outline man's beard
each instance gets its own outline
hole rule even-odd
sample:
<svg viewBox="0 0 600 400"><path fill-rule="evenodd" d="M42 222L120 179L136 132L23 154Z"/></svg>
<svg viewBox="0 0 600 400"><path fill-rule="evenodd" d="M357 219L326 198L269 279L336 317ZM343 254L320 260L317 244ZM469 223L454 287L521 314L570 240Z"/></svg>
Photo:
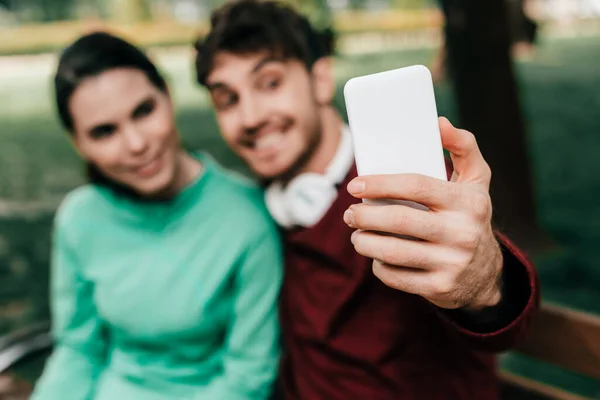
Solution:
<svg viewBox="0 0 600 400"><path fill-rule="evenodd" d="M306 147L300 155L288 169L270 179L272 181L279 181L285 183L287 183L300 173L309 163L322 142L322 133L321 124L317 124L308 138L308 142Z"/></svg>

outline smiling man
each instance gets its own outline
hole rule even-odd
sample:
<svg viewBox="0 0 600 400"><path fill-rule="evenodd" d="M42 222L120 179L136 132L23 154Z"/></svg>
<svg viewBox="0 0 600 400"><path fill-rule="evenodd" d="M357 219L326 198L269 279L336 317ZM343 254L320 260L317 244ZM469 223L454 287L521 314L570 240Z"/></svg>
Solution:
<svg viewBox="0 0 600 400"><path fill-rule="evenodd" d="M493 399L499 395L494 353L510 348L526 329L539 301L536 273L526 258L491 226L492 206L488 195L490 171L471 133L454 128L445 118L439 121L444 146L451 154L455 170L450 182L414 175L373 176L357 178L348 128L332 105L335 89L331 60L331 38L316 31L304 16L277 2L244 0L227 4L213 13L210 32L198 41L196 65L198 81L209 90L224 139L265 184L268 209L283 229L286 252L286 267L280 307L286 357L282 363L281 380L286 399L319 400L370 399ZM371 207L359 203L361 197L410 199L430 206L429 212L399 206ZM417 242L372 232L412 235L423 240Z"/></svg>

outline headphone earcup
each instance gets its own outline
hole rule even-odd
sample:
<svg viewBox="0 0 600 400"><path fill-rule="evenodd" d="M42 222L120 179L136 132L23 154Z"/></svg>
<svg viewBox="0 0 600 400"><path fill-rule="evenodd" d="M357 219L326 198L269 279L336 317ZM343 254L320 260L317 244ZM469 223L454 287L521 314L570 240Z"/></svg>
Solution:
<svg viewBox="0 0 600 400"><path fill-rule="evenodd" d="M284 192L284 201L287 206L288 214L292 221L299 225L306 227L310 227L316 224L326 213L337 196L337 191L335 187L329 179L322 175L314 173L306 173L298 176L289 183Z"/></svg>
<svg viewBox="0 0 600 400"><path fill-rule="evenodd" d="M293 226L293 223L289 214L285 198L285 192L279 183L273 183L265 190L265 202L268 210L274 220L282 227L289 228Z"/></svg>

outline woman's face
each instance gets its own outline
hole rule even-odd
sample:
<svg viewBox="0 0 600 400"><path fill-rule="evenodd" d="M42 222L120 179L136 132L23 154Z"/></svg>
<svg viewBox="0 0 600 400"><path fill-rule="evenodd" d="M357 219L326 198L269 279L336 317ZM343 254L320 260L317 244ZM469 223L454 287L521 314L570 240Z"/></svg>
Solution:
<svg viewBox="0 0 600 400"><path fill-rule="evenodd" d="M116 68L86 79L76 88L69 102L69 109L73 119L74 143L83 158L95 165L104 176L114 181L127 186L143 196L151 196L169 191L175 184L180 146L178 133L176 129L172 104L168 94L155 87L141 70L130 68Z"/></svg>

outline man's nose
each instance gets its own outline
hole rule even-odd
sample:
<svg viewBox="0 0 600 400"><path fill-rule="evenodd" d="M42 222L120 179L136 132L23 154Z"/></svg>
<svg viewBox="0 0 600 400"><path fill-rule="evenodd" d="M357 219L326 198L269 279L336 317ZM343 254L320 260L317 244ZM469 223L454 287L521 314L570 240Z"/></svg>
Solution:
<svg viewBox="0 0 600 400"><path fill-rule="evenodd" d="M255 101L248 99L240 104L241 121L245 129L249 131L255 130L256 128L260 126L263 119L261 113L261 108L259 104Z"/></svg>

